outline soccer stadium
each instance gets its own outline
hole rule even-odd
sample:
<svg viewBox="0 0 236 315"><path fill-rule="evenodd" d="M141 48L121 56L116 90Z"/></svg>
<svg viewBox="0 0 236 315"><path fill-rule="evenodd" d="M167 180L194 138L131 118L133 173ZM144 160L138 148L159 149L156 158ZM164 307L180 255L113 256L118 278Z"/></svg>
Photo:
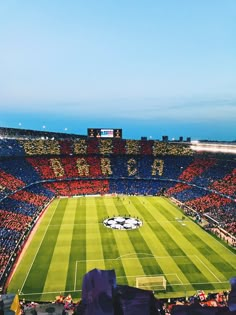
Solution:
<svg viewBox="0 0 236 315"><path fill-rule="evenodd" d="M122 138L122 129L88 129L86 135L80 135L9 128L0 128L0 284L2 297L15 296L10 308L15 311L19 304L25 314L40 314L40 307L48 307L41 313L62 314L189 314L231 314L229 306L235 283L236 263L236 143L191 142L191 139L170 141L165 137L161 140L151 140L144 137L139 140ZM197 304L201 311L191 310L192 304Z"/></svg>

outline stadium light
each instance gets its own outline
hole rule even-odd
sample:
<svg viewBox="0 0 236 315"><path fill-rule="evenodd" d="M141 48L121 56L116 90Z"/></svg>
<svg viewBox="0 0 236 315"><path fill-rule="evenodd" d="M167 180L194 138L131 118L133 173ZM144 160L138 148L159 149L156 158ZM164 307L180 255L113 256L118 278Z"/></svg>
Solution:
<svg viewBox="0 0 236 315"><path fill-rule="evenodd" d="M224 153L232 153L236 154L236 144L231 144L213 143L203 143L196 141L192 141L191 144L190 148L195 151L215 152Z"/></svg>

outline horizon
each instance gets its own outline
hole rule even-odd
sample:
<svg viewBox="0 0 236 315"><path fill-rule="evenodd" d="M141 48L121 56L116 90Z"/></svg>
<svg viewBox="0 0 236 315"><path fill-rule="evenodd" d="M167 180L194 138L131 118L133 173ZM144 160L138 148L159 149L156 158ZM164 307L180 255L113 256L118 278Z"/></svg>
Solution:
<svg viewBox="0 0 236 315"><path fill-rule="evenodd" d="M22 132L22 134L18 134L19 138L21 136L26 137L26 135L24 135L24 130L27 134L27 132L33 132L41 134L42 139L51 139L54 140L54 137L50 138L50 133L54 135L57 133L61 135L63 135L63 139L67 134L69 138L71 136L86 137L90 138L89 135L89 129L98 129L111 130L111 129L115 130L120 128L106 128L108 127L102 128L98 127L94 128L87 128L85 133L79 133L81 134L75 133L69 133L66 127L64 131L48 131L44 129L43 130L33 129L25 129L20 127L22 126L16 127L4 127L0 126L0 132L1 134L1 129L9 129ZM157 141L178 142L190 142L194 145L198 144L203 143L219 143L224 143L228 144L236 142L236 138L235 140L229 140L207 139L202 139L194 140L190 137L185 138L181 136L177 138L169 138L169 135L162 135L161 137L157 138L148 137L144 136L141 136L141 138L127 138L123 136L124 132L122 128L120 129L122 133L121 139L128 140L143 140L147 141L150 140ZM110 137L104 137L103 140L110 139L114 138L112 136ZM6 137L0 135L0 139ZM163 139L167 136L167 140ZM44 137L45 134L45 138Z"/></svg>

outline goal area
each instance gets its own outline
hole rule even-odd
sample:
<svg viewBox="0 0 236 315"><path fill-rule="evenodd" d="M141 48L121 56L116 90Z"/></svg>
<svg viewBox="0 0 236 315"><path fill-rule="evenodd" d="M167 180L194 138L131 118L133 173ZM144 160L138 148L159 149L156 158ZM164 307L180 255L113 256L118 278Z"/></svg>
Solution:
<svg viewBox="0 0 236 315"><path fill-rule="evenodd" d="M143 276L141 277L136 277L136 287L141 289L148 290L157 291L166 290L166 284L167 282L165 277L163 276Z"/></svg>

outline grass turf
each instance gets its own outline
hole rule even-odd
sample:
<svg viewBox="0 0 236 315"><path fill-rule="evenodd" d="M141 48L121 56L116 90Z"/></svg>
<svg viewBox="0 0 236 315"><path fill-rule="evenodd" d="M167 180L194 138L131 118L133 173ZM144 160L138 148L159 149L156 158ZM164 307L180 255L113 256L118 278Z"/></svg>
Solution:
<svg viewBox="0 0 236 315"><path fill-rule="evenodd" d="M85 273L94 268L105 269L115 269L118 284L127 284L135 287L136 277L164 275L167 281L166 291L160 291L153 287L149 288L156 291L158 297L175 297L195 294L198 289L213 292L230 289L229 279L236 274L236 257L235 252L214 238L191 220L184 216L180 209L162 197L125 196L113 197L108 196L104 197L84 197L54 200L47 210L32 240L22 258L14 274L8 287L8 293L20 292L20 297L28 300L45 301L52 301L60 293L66 295L70 293L75 301L81 297L82 280ZM141 229L124 231L109 229L102 224L103 220L114 215L129 215L133 217L139 217L143 222Z"/></svg>

